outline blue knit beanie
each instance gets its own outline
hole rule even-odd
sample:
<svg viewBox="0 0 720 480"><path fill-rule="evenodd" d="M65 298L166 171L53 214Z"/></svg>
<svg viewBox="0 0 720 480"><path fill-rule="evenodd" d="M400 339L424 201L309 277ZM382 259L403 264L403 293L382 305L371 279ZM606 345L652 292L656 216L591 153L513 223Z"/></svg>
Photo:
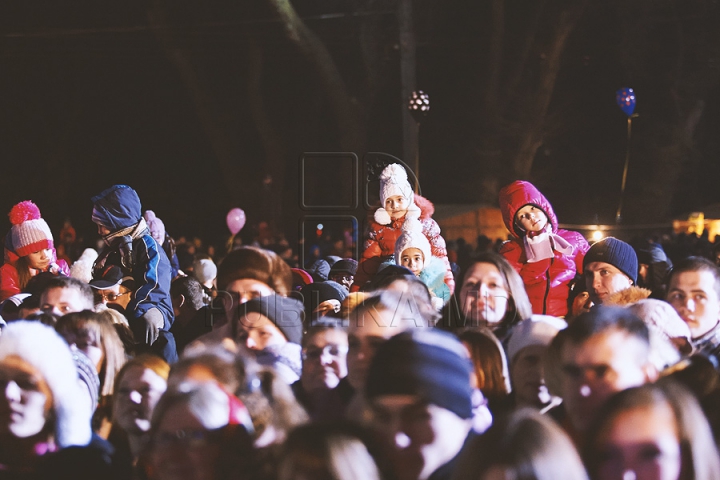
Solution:
<svg viewBox="0 0 720 480"><path fill-rule="evenodd" d="M593 244L587 252L583 261L583 270L589 264L595 262L602 262L610 264L617 268L632 280L635 285L637 282L638 268L638 260L637 255L633 248L627 243L612 237L608 237Z"/></svg>
<svg viewBox="0 0 720 480"><path fill-rule="evenodd" d="M470 379L471 371L470 360L462 344L453 336L442 331L427 329L416 329L401 333L393 337L379 347L370 365L366 385L366 395L368 400L385 395L417 395L424 401L449 410L465 420L472 417L472 408Z"/></svg>

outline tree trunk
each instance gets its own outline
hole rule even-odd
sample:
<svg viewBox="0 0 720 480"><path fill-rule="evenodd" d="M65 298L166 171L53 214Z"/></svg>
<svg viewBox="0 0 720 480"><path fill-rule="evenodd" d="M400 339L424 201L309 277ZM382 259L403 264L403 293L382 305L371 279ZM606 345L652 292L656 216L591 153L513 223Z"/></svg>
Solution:
<svg viewBox="0 0 720 480"><path fill-rule="evenodd" d="M365 128L361 120L360 109L356 102L350 96L338 69L327 48L314 32L309 29L298 15L289 0L266 0L281 18L287 36L294 43L313 66L318 76L321 86L320 90L328 94L329 104L337 123L341 148L348 151L357 152L362 150L365 139Z"/></svg>

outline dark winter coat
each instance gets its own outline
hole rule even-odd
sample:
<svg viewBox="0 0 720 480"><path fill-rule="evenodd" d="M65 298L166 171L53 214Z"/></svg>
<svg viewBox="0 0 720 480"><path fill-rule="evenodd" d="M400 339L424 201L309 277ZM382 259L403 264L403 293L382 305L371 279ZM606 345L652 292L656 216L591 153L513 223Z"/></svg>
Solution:
<svg viewBox="0 0 720 480"><path fill-rule="evenodd" d="M503 189L500 194L499 201L504 223L514 238L504 243L499 251L513 266L522 278L534 313L563 317L568 313L567 301L569 292L569 284L577 273L582 273L583 258L590 246L580 233L559 229L557 218L550 203L533 185L527 182L519 181ZM518 210L529 203L538 207L547 215L553 233L561 237L573 246L573 254L566 255L556 251L554 257L534 263L527 263L523 240L524 232L515 225L515 216Z"/></svg>
<svg viewBox="0 0 720 480"><path fill-rule="evenodd" d="M164 249L157 243L147 230L132 241L132 266L123 265L118 240L112 242L99 256L97 266L102 259L106 259L103 266L114 265L120 266L125 274L132 276L135 282L135 290L131 301L126 308L126 314L133 318L139 318L152 308L157 308L165 318L164 330L168 330L172 324L174 316L170 294L171 266ZM136 225L142 217L140 200L133 189L124 185L115 185L92 199L94 205L93 218L114 232Z"/></svg>

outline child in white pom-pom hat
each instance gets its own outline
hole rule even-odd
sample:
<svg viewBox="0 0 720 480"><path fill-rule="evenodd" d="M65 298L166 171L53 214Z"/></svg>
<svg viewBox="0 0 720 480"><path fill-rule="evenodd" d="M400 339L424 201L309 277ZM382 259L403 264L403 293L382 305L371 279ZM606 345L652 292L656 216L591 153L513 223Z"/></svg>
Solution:
<svg viewBox="0 0 720 480"><path fill-rule="evenodd" d="M444 280L446 271L445 263L439 258L432 255L431 245L423 233L422 226L417 219L406 219L402 228L403 232L397 239L395 249L395 260L396 264L407 268L413 272L428 288L432 297L433 306L439 311L449 299L451 294L450 290Z"/></svg>
<svg viewBox="0 0 720 480"><path fill-rule="evenodd" d="M414 193L404 168L398 164L391 164L384 169L380 176L380 199L383 205L375 211L373 218L369 222L369 229L364 246L364 252L360 261L351 291L358 291L378 270L382 263L394 263L395 244L402 231L402 226L408 218L420 222L422 232L430 244L432 256L439 258L445 265L444 281L450 292L454 291L454 280L447 257L447 251L444 238L440 234L440 226L431 218L434 211L433 203L423 197Z"/></svg>
<svg viewBox="0 0 720 480"><path fill-rule="evenodd" d="M0 269L0 302L22 291L32 277L42 272L49 272L67 275L69 271L67 263L63 260L58 260L54 246L52 234L48 225L41 216L39 208L32 201L24 201L14 205L9 214L12 227L6 238L5 245L5 262Z"/></svg>

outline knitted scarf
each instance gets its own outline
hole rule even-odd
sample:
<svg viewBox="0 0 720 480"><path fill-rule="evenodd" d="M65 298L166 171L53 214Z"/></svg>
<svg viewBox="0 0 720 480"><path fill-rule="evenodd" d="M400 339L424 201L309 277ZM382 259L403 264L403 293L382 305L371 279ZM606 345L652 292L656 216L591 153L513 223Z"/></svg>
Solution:
<svg viewBox="0 0 720 480"><path fill-rule="evenodd" d="M557 251L565 255L572 255L574 248L567 240L552 232L552 228L549 223L541 232L529 232L523 238L525 254L527 259L527 263L535 263L547 259L554 257L553 251Z"/></svg>

